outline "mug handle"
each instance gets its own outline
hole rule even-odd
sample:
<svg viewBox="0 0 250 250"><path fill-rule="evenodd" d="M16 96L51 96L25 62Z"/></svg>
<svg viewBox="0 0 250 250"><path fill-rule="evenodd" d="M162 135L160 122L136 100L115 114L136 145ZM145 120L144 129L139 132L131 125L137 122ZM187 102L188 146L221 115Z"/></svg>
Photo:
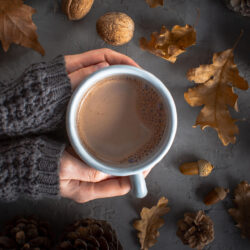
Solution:
<svg viewBox="0 0 250 250"><path fill-rule="evenodd" d="M130 177L130 181L132 186L132 193L138 198L142 198L146 196L148 192L147 189L145 180L142 172L139 173L135 175L131 175Z"/></svg>

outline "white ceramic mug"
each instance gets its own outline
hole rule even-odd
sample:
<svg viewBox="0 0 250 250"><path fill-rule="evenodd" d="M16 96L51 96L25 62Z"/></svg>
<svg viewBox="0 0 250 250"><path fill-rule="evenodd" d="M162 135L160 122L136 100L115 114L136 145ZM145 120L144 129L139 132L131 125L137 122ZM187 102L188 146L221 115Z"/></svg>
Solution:
<svg viewBox="0 0 250 250"><path fill-rule="evenodd" d="M177 116L175 104L170 93L163 83L156 77L152 74L142 69L126 65L117 65L104 68L97 71L84 80L77 88L74 92L68 105L66 120L67 131L71 144L78 155L84 161L90 166L109 175L118 176L130 176L133 191L136 197L143 198L147 193L146 183L142 172L155 166L168 152L173 142L176 133L177 125ZM159 144L153 152L147 158L143 159L139 162L133 163L127 163L126 166L108 164L98 159L89 152L81 141L77 129L77 115L80 103L87 92L96 84L102 80L110 76L126 75L144 80L156 90L161 95L167 111L167 121L165 131Z"/></svg>

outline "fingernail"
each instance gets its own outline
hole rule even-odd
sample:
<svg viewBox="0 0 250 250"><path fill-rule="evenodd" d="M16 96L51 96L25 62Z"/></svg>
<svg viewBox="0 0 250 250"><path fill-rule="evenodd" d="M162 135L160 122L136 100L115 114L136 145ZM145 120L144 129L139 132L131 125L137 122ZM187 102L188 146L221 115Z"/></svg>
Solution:
<svg viewBox="0 0 250 250"><path fill-rule="evenodd" d="M103 62L96 65L97 70L103 68L107 67L110 65L106 62Z"/></svg>

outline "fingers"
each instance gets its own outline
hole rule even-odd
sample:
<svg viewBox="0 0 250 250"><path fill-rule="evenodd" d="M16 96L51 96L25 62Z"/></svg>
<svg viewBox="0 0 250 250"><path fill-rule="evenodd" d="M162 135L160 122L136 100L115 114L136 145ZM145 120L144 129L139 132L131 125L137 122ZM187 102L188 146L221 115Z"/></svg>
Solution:
<svg viewBox="0 0 250 250"><path fill-rule="evenodd" d="M121 196L127 194L130 190L131 189L130 182L128 177L117 177L119 178L115 178L106 180L96 183L90 183L90 193L91 200L101 198L106 198L110 197Z"/></svg>
<svg viewBox="0 0 250 250"><path fill-rule="evenodd" d="M105 180L111 176L109 175L108 175L95 169L90 167L87 165L82 161L74 157L66 151L64 151L63 155L62 155L59 174L60 181L67 180L75 180L89 182L97 182Z"/></svg>
<svg viewBox="0 0 250 250"><path fill-rule="evenodd" d="M109 50L111 51L105 54L104 53L105 60L111 65L121 64L134 66L137 67L141 68L140 67L134 60L127 56L123 54L119 53L115 51Z"/></svg>
<svg viewBox="0 0 250 250"><path fill-rule="evenodd" d="M63 156L62 154L60 169L59 174L60 180L75 180L87 182L98 182L109 179L117 179L117 177L106 174L86 165L82 160L68 152L66 152L73 149L67 149L67 151L64 151ZM149 174L152 169L153 168L150 169L143 172L145 179L148 174ZM76 153L73 150L74 154Z"/></svg>
<svg viewBox="0 0 250 250"><path fill-rule="evenodd" d="M106 62L110 65L121 64L126 64L131 65L136 67L140 67L135 61L127 56L112 50L105 48L101 49L93 50L79 54L65 56L65 62L67 71L69 74L82 68L97 64L102 62Z"/></svg>
<svg viewBox="0 0 250 250"><path fill-rule="evenodd" d="M97 183L83 182L74 183L74 182L63 184L61 184L61 195L65 197L73 199L77 202L82 203L92 200L100 198L105 198L117 196L121 196L127 194L130 190L131 189L130 182L128 177L117 177L119 178L110 179L102 181Z"/></svg>
<svg viewBox="0 0 250 250"><path fill-rule="evenodd" d="M80 69L69 74L69 77L71 81L72 88L75 89L81 81L89 75L102 68L109 66L110 65L106 62L102 62L100 63L86 67Z"/></svg>
<svg viewBox="0 0 250 250"><path fill-rule="evenodd" d="M100 48L100 50L93 50L85 52L80 54L72 55L65 56L65 61L67 72L70 73L85 67L87 67L91 65L100 63L105 61L103 55Z"/></svg>

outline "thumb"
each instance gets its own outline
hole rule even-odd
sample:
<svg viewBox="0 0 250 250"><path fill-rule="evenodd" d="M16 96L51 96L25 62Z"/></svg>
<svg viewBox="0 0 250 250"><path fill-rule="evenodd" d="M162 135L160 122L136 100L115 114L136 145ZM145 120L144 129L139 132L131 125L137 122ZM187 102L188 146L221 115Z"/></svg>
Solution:
<svg viewBox="0 0 250 250"><path fill-rule="evenodd" d="M84 162L76 158L70 154L66 151L64 151L61 158L59 174L60 181L67 180L75 180L87 182L97 182L105 180L110 177L110 176L91 167L86 165Z"/></svg>
<svg viewBox="0 0 250 250"><path fill-rule="evenodd" d="M100 63L86 67L80 69L69 74L69 77L71 81L72 88L75 89L81 81L89 75L102 68L109 66L110 65L106 62L102 62Z"/></svg>

